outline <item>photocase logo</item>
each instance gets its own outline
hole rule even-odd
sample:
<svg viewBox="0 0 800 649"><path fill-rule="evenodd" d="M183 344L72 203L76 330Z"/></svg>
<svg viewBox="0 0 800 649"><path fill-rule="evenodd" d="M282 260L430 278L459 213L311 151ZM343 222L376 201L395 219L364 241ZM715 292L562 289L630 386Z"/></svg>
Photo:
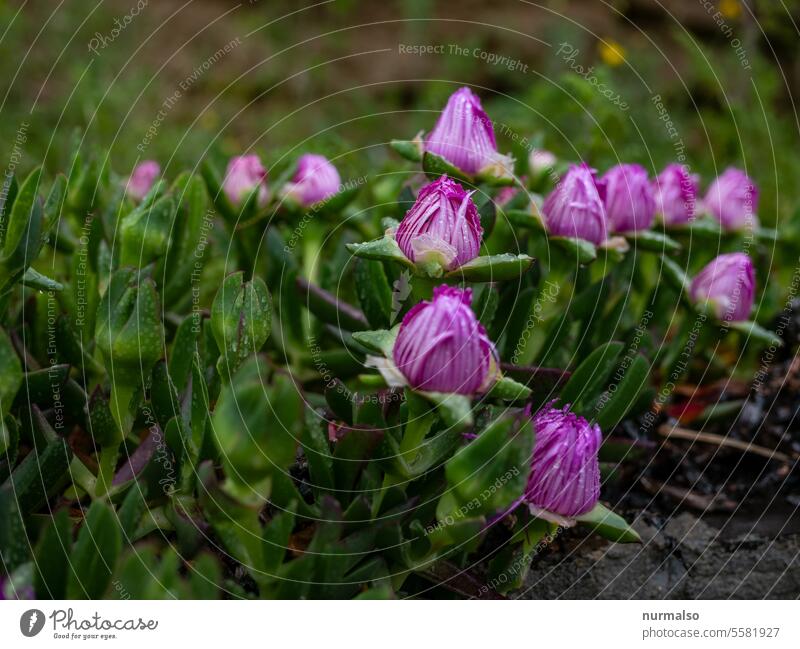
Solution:
<svg viewBox="0 0 800 649"><path fill-rule="evenodd" d="M27 637L34 637L43 629L45 622L45 617L43 611L36 609L31 609L24 612L20 619L20 629L23 635Z"/></svg>

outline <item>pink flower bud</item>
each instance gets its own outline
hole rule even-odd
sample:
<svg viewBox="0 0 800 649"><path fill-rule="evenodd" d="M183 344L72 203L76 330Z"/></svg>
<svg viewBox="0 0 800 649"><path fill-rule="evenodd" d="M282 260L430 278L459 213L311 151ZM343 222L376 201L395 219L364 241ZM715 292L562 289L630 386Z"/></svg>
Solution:
<svg viewBox="0 0 800 649"><path fill-rule="evenodd" d="M717 318L722 321L734 322L747 320L752 309L755 295L755 272L749 256L743 253L730 253L718 256L699 272L692 282L690 288L690 298L697 303L707 303L712 307Z"/></svg>
<svg viewBox="0 0 800 649"><path fill-rule="evenodd" d="M414 204L402 220L396 232L397 243L405 255L415 263L437 262L446 270L453 270L478 256L483 231L477 209L471 198L472 192L466 192L461 185L445 175L422 188Z"/></svg>
<svg viewBox="0 0 800 649"><path fill-rule="evenodd" d="M592 510L599 500L600 480L598 453L602 438L599 426L571 412L568 407L560 409L548 405L535 415L533 421L536 437L531 466L531 472L525 492L525 498L534 514L547 520L573 519Z"/></svg>
<svg viewBox="0 0 800 649"><path fill-rule="evenodd" d="M137 201L142 200L149 191L160 174L161 170L159 165L156 161L146 160L137 165L127 182L126 190L127 194Z"/></svg>
<svg viewBox="0 0 800 649"><path fill-rule="evenodd" d="M758 189L751 179L742 171L732 167L725 170L710 186L704 200L704 206L720 223L725 230L737 230L754 225L758 206Z"/></svg>
<svg viewBox="0 0 800 649"><path fill-rule="evenodd" d="M528 159L529 169L531 175L538 176L549 171L555 166L557 159L555 155L549 151L542 149L535 149L530 152Z"/></svg>
<svg viewBox="0 0 800 649"><path fill-rule="evenodd" d="M339 174L336 168L326 157L316 154L304 154L299 158L296 171L291 181L284 187L284 194L305 208L325 200L340 191L341 182Z"/></svg>
<svg viewBox="0 0 800 649"><path fill-rule="evenodd" d="M694 219L696 206L699 180L697 175L690 174L685 166L673 163L666 166L653 183L656 209L656 214L664 224L672 226L687 223Z"/></svg>
<svg viewBox="0 0 800 649"><path fill-rule="evenodd" d="M233 157L229 162L223 184L223 188L230 201L235 205L241 204L252 190L258 187L258 202L261 206L267 202L267 193L266 182L267 172L256 154Z"/></svg>
<svg viewBox="0 0 800 649"><path fill-rule="evenodd" d="M603 243L607 238L606 214L603 202L605 191L605 183L596 180L596 171L584 163L577 165L572 165L555 188L548 196L544 202L542 209L548 231L553 235L586 240L597 245Z"/></svg>
<svg viewBox="0 0 800 649"><path fill-rule="evenodd" d="M478 321L471 308L472 292L443 285L434 289L433 300L420 302L408 312L402 322L393 350L393 359L397 368L413 388L426 391L472 395L488 388L497 376L497 363L496 352L483 327Z"/></svg>
<svg viewBox="0 0 800 649"><path fill-rule="evenodd" d="M650 228L654 220L655 214L655 202L652 188L646 170L638 164L620 164L610 169L605 175L603 179L606 183L605 207L609 231L620 233L632 233Z"/></svg>
<svg viewBox="0 0 800 649"><path fill-rule="evenodd" d="M513 159L498 153L492 122L484 111L479 98L469 88L463 87L451 95L434 128L424 142L425 150L440 156L459 169L469 175L484 174L507 177L513 173Z"/></svg>

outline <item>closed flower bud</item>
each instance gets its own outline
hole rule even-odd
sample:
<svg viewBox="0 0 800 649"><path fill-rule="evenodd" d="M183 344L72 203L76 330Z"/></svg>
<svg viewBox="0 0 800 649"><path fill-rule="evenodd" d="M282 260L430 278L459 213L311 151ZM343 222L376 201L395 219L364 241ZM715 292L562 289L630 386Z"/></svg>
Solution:
<svg viewBox="0 0 800 649"><path fill-rule="evenodd" d="M653 184L657 217L666 225L671 226L685 224L694 219L698 189L698 177L690 173L685 166L673 163L668 165L655 180Z"/></svg>
<svg viewBox="0 0 800 649"><path fill-rule="evenodd" d="M412 308L403 319L393 350L393 359L397 368L412 388L425 391L473 395L488 388L497 377L496 352L483 327L478 321L470 307L472 296L470 288L463 290L443 285L435 288L432 302L425 301Z"/></svg>
<svg viewBox="0 0 800 649"><path fill-rule="evenodd" d="M646 170L638 164L620 164L609 170L603 178L606 184L605 205L608 227L611 232L624 233L632 233L650 228L654 220L656 207L652 187Z"/></svg>
<svg viewBox="0 0 800 649"><path fill-rule="evenodd" d="M691 299L698 304L706 303L711 306L717 318L722 321L734 322L747 320L751 311L755 295L755 275L753 266L749 256L743 253L731 253L718 256L702 269L691 283L690 292Z"/></svg>
<svg viewBox="0 0 800 649"><path fill-rule="evenodd" d="M531 472L525 492L525 499L534 515L556 522L569 524L570 520L592 510L599 500L600 480L598 453L601 440L600 427L571 412L568 407L560 409L548 405L533 418L536 440L532 459Z"/></svg>
<svg viewBox="0 0 800 649"><path fill-rule="evenodd" d="M137 201L142 200L152 187L156 179L160 176L161 172L160 166L157 162L150 160L146 160L137 165L127 182L126 191L128 195Z"/></svg>
<svg viewBox="0 0 800 649"><path fill-rule="evenodd" d="M751 179L741 170L734 168L728 168L710 186L704 200L704 208L717 219L725 230L737 230L754 225L758 202L758 189Z"/></svg>
<svg viewBox="0 0 800 649"><path fill-rule="evenodd" d="M258 188L258 203L262 205L267 202L267 193L266 182L267 172L256 154L233 157L229 162L223 184L223 188L228 198L234 205L238 205L245 201L249 193Z"/></svg>
<svg viewBox="0 0 800 649"><path fill-rule="evenodd" d="M403 253L412 261L419 264L438 263L444 270L453 270L478 256L483 231L477 209L471 198L472 192L465 191L461 185L446 176L442 177L422 188L414 204L397 227L396 240Z"/></svg>
<svg viewBox="0 0 800 649"><path fill-rule="evenodd" d="M308 207L331 197L340 191L341 182L339 174L334 165L325 156L314 154L304 154L299 159L296 171L291 181L284 188L284 195L294 202L304 207Z"/></svg>
<svg viewBox="0 0 800 649"><path fill-rule="evenodd" d="M542 149L535 149L530 152L528 159L529 171L534 176L539 176L550 171L555 166L557 159L555 155L549 151Z"/></svg>
<svg viewBox="0 0 800 649"><path fill-rule="evenodd" d="M572 165L558 184L545 200L542 209L547 229L552 235L586 240L597 245L603 243L607 238L606 216L603 199L605 191L605 184L596 180L596 172L584 163L579 165Z"/></svg>
<svg viewBox="0 0 800 649"><path fill-rule="evenodd" d="M487 175L497 177L510 177L513 171L513 159L498 153L494 131L491 121L483 109L479 98L469 88L463 87L451 95L434 128L428 135L424 143L425 150L437 155L468 175Z"/></svg>

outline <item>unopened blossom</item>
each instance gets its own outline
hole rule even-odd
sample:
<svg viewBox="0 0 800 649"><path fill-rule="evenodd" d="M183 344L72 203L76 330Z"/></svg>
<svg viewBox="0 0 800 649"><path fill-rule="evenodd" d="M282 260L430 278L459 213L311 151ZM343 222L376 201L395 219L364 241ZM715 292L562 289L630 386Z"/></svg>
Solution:
<svg viewBox="0 0 800 649"><path fill-rule="evenodd" d="M672 226L685 224L693 220L695 215L698 189L698 177L690 173L684 165L674 163L666 166L653 183L656 211L656 215L665 225Z"/></svg>
<svg viewBox="0 0 800 649"><path fill-rule="evenodd" d="M531 465L531 471L524 497L534 515L545 519L568 524L569 520L591 511L599 500L600 480L598 453L602 438L599 426L571 412L566 406L560 409L547 405L533 417L533 422L536 438Z"/></svg>
<svg viewBox="0 0 800 649"><path fill-rule="evenodd" d="M542 210L548 232L552 235L586 240L597 245L603 243L607 238L606 214L604 204L605 186L602 181L597 181L595 170L584 163L578 165L572 165L544 202Z"/></svg>
<svg viewBox="0 0 800 649"><path fill-rule="evenodd" d="M533 149L528 156L528 164L530 172L533 176L539 176L550 171L555 166L557 159L555 155L549 151L542 149Z"/></svg>
<svg viewBox="0 0 800 649"><path fill-rule="evenodd" d="M709 305L719 320L732 322L748 320L752 308L755 295L755 274L752 262L746 253L729 253L718 256L700 271L690 284L690 297L696 303Z"/></svg>
<svg viewBox="0 0 800 649"><path fill-rule="evenodd" d="M258 188L258 204L264 204L267 200L267 190L266 183L267 171L262 164L259 157L255 154L233 157L229 162L223 183L223 188L230 201L235 205L241 204L254 189Z"/></svg>
<svg viewBox="0 0 800 649"><path fill-rule="evenodd" d="M636 164L621 164L612 168L605 174L603 179L606 183L605 206L608 227L611 232L622 233L632 233L650 228L654 220L656 208L653 191L647 172L644 168Z"/></svg>
<svg viewBox="0 0 800 649"><path fill-rule="evenodd" d="M472 192L467 192L458 182L443 176L422 188L416 200L399 225L396 232L396 240L403 253L412 261L419 264L438 263L445 271L454 269L478 256L483 232L477 208L471 198Z"/></svg>
<svg viewBox="0 0 800 649"><path fill-rule="evenodd" d="M126 189L127 194L135 200L142 200L152 187L156 179L160 176L161 172L160 165L155 161L149 159L138 164L134 169L127 182Z"/></svg>
<svg viewBox="0 0 800 649"><path fill-rule="evenodd" d="M704 201L704 207L713 217L717 219L725 230L737 230L754 225L758 207L759 192L755 184L742 170L731 167L727 169L712 183L707 192Z"/></svg>
<svg viewBox="0 0 800 649"><path fill-rule="evenodd" d="M498 154L493 124L483 109L479 97L468 88L462 87L451 95L434 128L424 140L424 149L443 158L455 167L469 175L484 175L498 177L510 177L513 172L513 158Z"/></svg>
<svg viewBox="0 0 800 649"><path fill-rule="evenodd" d="M340 191L341 183L340 176L335 166L324 156L316 154L304 154L299 158L296 171L291 181L284 187L284 195L305 208L331 197Z"/></svg>
<svg viewBox="0 0 800 649"><path fill-rule="evenodd" d="M472 293L470 289L460 289L444 285L434 288L433 300L420 302L408 312L402 322L392 353L394 364L410 386L418 390L472 395L488 388L497 376L497 362L495 349L484 328L478 321L471 308Z"/></svg>

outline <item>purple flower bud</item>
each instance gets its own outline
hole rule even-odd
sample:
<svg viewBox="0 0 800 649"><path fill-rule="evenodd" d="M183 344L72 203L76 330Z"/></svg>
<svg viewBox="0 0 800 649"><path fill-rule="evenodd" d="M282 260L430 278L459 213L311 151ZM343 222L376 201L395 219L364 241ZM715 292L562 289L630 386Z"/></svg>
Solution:
<svg viewBox="0 0 800 649"><path fill-rule="evenodd" d="M621 164L612 168L605 174L603 179L606 183L605 206L609 230L618 233L630 233L650 228L654 220L656 207L652 187L646 170L638 164Z"/></svg>
<svg viewBox="0 0 800 649"><path fill-rule="evenodd" d="M495 348L471 309L472 292L443 285L434 289L432 301L423 301L412 308L403 319L393 350L393 361L412 388L428 391L471 395L487 389L497 376L497 361Z"/></svg>
<svg viewBox="0 0 800 649"><path fill-rule="evenodd" d="M405 255L415 263L438 262L444 270L453 270L478 256L483 231L477 209L471 198L472 192L466 192L461 185L446 176L442 177L422 188L414 204L402 220L396 232L397 243Z"/></svg>
<svg viewBox="0 0 800 649"><path fill-rule="evenodd" d="M732 167L725 170L710 186L704 200L704 206L720 223L725 230L738 230L754 224L758 206L758 189L751 179L742 171Z"/></svg>
<svg viewBox="0 0 800 649"><path fill-rule="evenodd" d="M267 171L256 154L233 157L229 162L223 184L223 188L230 201L235 205L239 205L251 191L258 187L258 201L262 206L267 200L267 192L266 183Z"/></svg>
<svg viewBox="0 0 800 649"><path fill-rule="evenodd" d="M304 154L299 159L296 171L292 179L284 189L284 194L297 203L304 207L308 207L324 200L334 195L340 191L341 182L339 173L335 167L326 157L316 154Z"/></svg>
<svg viewBox="0 0 800 649"><path fill-rule="evenodd" d="M142 200L151 188L161 172L160 166L156 161L146 160L137 165L127 182L126 190L127 194L137 201Z"/></svg>
<svg viewBox="0 0 800 649"><path fill-rule="evenodd" d="M533 417L536 440L532 459L531 472L525 492L525 498L534 514L547 520L571 519L591 511L599 500L600 480L598 453L601 442L601 432L598 424L590 424L586 419L571 412L568 407L560 409L547 405Z"/></svg>
<svg viewBox="0 0 800 649"><path fill-rule="evenodd" d="M542 209L548 231L553 235L586 240L597 245L603 243L607 237L606 215L603 200L605 193L605 183L596 180L596 171L584 163L577 165L572 165L555 188L548 196L544 202Z"/></svg>
<svg viewBox="0 0 800 649"><path fill-rule="evenodd" d="M748 320L753 304L755 295L755 275L753 265L748 255L743 253L731 253L718 256L699 272L692 282L690 288L690 296L693 301L699 303L710 303L717 318L722 321L734 322Z"/></svg>
<svg viewBox="0 0 800 649"><path fill-rule="evenodd" d="M510 176L513 171L513 159L498 153L492 122L483 109L479 98L469 88L463 87L451 95L434 128L427 137L424 144L425 150L440 156L462 171L470 175L481 173L496 176Z"/></svg>
<svg viewBox="0 0 800 649"><path fill-rule="evenodd" d="M690 174L687 168L683 165L673 163L666 166L653 184L656 208L656 212L662 222L667 225L679 225L687 223L694 219L699 180L697 175Z"/></svg>

